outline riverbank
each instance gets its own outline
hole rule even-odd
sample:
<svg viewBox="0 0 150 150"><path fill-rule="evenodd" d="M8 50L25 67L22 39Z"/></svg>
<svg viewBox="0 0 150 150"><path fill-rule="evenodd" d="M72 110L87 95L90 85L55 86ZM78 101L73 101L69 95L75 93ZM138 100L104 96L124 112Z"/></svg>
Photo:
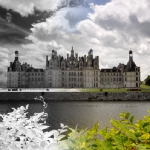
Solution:
<svg viewBox="0 0 150 150"><path fill-rule="evenodd" d="M101 92L93 92L95 93L87 92L16 92L12 91L14 92L0 92L0 100L34 100L34 98L41 96L43 96L45 100L50 100L54 101L59 100L61 101L66 100L75 101L73 100L84 101L84 100L91 101L108 101L119 100L117 101L136 100L136 101L138 100L142 101L145 100L149 101L150 99L150 93L148 92L146 93L145 91L144 93L140 92L133 92L119 93Z"/></svg>

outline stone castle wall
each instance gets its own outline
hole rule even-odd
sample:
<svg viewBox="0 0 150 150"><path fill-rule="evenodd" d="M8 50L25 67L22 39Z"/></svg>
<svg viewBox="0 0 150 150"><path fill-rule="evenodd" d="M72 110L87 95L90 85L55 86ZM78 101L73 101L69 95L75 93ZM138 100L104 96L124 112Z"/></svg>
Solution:
<svg viewBox="0 0 150 150"><path fill-rule="evenodd" d="M35 97L43 96L45 100L50 100L54 101L61 100L79 100L81 101L86 100L90 101L99 100L107 101L120 100L140 100L150 100L150 93L133 92L123 93L113 93L99 92L95 93L87 92L67 92L0 92L0 100L34 100Z"/></svg>

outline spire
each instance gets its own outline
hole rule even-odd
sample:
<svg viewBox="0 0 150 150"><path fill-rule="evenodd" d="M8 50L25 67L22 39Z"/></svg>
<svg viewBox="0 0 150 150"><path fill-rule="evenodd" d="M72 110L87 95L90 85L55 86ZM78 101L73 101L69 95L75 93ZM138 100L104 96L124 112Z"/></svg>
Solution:
<svg viewBox="0 0 150 150"><path fill-rule="evenodd" d="M72 45L71 56L74 57L74 52L73 47Z"/></svg>

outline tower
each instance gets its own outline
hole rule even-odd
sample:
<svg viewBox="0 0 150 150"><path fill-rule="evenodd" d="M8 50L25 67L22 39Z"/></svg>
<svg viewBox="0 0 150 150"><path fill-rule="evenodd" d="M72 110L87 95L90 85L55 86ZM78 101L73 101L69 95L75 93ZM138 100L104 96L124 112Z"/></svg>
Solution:
<svg viewBox="0 0 150 150"><path fill-rule="evenodd" d="M71 57L74 57L74 53L73 46L71 52Z"/></svg>
<svg viewBox="0 0 150 150"><path fill-rule="evenodd" d="M18 59L19 54L18 51L15 51L15 61L19 60Z"/></svg>
<svg viewBox="0 0 150 150"><path fill-rule="evenodd" d="M133 54L131 50L129 52L129 60L133 60Z"/></svg>

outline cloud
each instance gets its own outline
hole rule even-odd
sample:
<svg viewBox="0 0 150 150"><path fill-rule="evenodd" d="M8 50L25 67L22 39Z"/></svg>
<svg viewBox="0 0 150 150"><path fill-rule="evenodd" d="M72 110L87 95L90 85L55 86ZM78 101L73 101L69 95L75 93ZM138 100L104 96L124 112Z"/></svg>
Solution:
<svg viewBox="0 0 150 150"><path fill-rule="evenodd" d="M8 9L12 9L14 11L19 13L23 16L28 16L29 14L33 14L34 12L34 8L35 8L42 11L47 10L45 11L55 10L59 5L62 1L63 0L27 0L23 1L17 0L0 0L0 5L5 8Z"/></svg>
<svg viewBox="0 0 150 150"><path fill-rule="evenodd" d="M6 80L7 75L6 77L7 67L9 63L9 59L8 61L9 56L8 53L9 55L9 50L7 48L1 47L0 48L0 83L4 83Z"/></svg>
<svg viewBox="0 0 150 150"><path fill-rule="evenodd" d="M80 5L84 5L87 6L87 2L86 4L85 0L26 0L22 1L18 0L0 0L0 5L5 8L7 9L11 9L16 12L17 12L23 16L27 16L33 14L34 14L35 9L42 11L54 11L59 8L68 6L69 7L75 7Z"/></svg>
<svg viewBox="0 0 150 150"><path fill-rule="evenodd" d="M4 19L0 18L0 39L1 43L0 41L1 44L8 43L8 42L11 43L22 43L27 42L24 39L24 37L28 36L31 33L25 29L18 26L10 22L9 23Z"/></svg>
<svg viewBox="0 0 150 150"><path fill-rule="evenodd" d="M21 60L30 62L35 67L45 67L45 55L49 54L50 57L52 48L53 49L57 50L57 54L66 57L66 53L70 53L71 47L74 46L75 53L79 53L79 57L84 55L88 53L91 48L94 50L94 56L99 56L100 60L100 68L103 68L116 66L120 63L126 64L128 60L128 52L130 48L133 50L134 60L137 65L141 67L141 71L142 81L146 77L150 70L148 64L150 64L150 37L150 33L149 29L150 23L150 16L146 14L149 10L149 6L150 2L147 0L138 1L134 0L130 1L130 0L125 1L123 0L113 0L105 5L98 5L90 4L90 8L81 6L75 7L67 7L63 8L56 12L53 16L46 19L46 21L39 23L35 23L31 29L31 34L25 38L33 43L22 44L21 48L25 55L21 55Z"/></svg>

